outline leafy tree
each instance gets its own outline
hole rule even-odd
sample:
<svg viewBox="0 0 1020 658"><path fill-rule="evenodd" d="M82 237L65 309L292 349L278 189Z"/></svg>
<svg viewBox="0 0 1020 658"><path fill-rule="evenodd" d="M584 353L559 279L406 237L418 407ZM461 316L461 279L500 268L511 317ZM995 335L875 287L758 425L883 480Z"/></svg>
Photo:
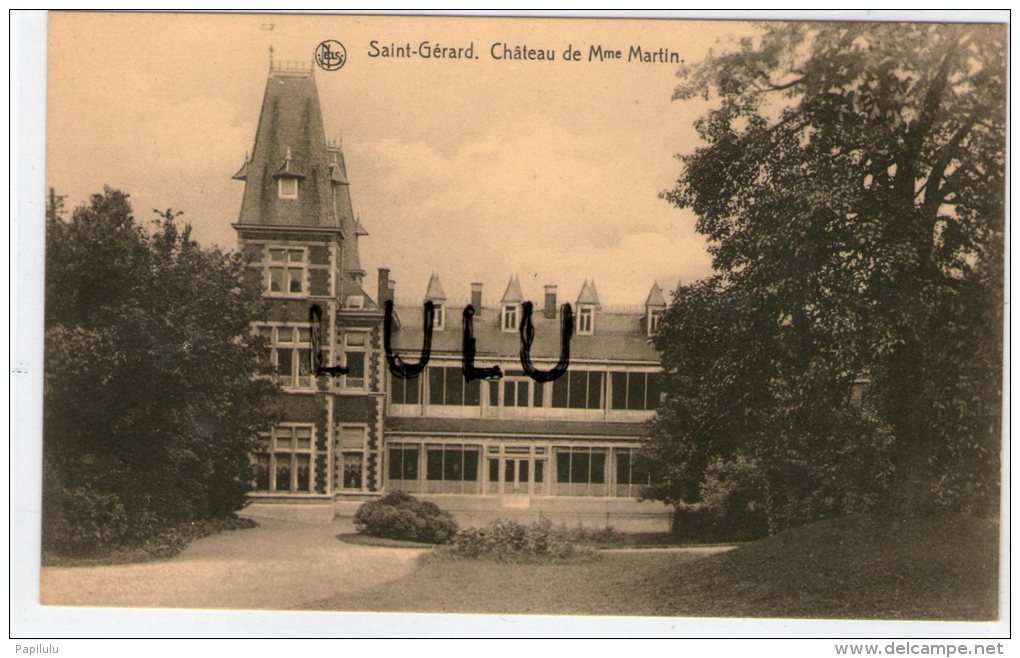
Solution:
<svg viewBox="0 0 1020 658"><path fill-rule="evenodd" d="M868 409L859 409L849 400L853 377L836 375L832 355L805 349L806 338L796 335L790 322L777 322L770 308L737 286L727 284L721 275L679 288L655 338L668 374L663 384L667 399L660 405L642 456L651 462L658 483L646 493L677 505L699 501L711 503L708 489L720 490L720 478L738 466L744 481L762 481L758 491L772 531L798 522L866 509L878 501L889 482L889 435ZM716 504L714 508L719 513L728 507Z"/></svg>
<svg viewBox="0 0 1020 658"><path fill-rule="evenodd" d="M64 221L53 211L47 221L44 426L44 538L48 546L67 551L87 551L102 545L141 540L169 524L226 515L241 506L252 478L249 462L255 436L271 423L269 401L275 385L257 376L266 366L266 349L250 331L261 304L259 285L245 276L247 265L242 256L199 247L191 238L190 226L179 226L172 211L160 213L150 234L135 221L127 195L108 188Z"/></svg>
<svg viewBox="0 0 1020 658"><path fill-rule="evenodd" d="M671 380L646 453L664 476L656 495L667 500L693 500L711 460L746 455L764 468L773 519L783 523L870 506L883 495L886 476L893 478L889 499L908 514L937 503L977 512L992 512L997 504L1001 391L1005 130L1005 30L1002 26L936 24L790 23L766 25L759 37L742 40L737 50L682 69L675 100L709 99L713 106L695 125L704 145L679 158L684 166L676 187L664 194L672 204L695 211L698 230L709 239L716 277L678 289L656 342ZM851 398L860 379L869 381L864 405Z"/></svg>

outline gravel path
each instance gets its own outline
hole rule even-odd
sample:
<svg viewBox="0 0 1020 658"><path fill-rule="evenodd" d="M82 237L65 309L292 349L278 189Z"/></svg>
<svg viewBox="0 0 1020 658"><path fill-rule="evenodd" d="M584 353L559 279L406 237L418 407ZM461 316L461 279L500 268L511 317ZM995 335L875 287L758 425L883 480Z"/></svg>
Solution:
<svg viewBox="0 0 1020 658"><path fill-rule="evenodd" d="M337 534L354 530L349 520L323 524L302 523L262 519L259 528L231 531L197 540L178 556L168 560L138 564L89 567L44 567L41 571L41 602L46 605L193 608L283 609L298 607L307 602L357 591L400 578L411 572L422 550L363 546L345 543L336 539Z"/></svg>

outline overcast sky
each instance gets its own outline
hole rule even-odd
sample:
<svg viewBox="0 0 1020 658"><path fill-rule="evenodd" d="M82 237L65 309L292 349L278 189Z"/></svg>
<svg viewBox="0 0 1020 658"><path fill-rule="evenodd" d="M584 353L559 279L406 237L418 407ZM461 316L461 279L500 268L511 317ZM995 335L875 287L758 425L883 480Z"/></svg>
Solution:
<svg viewBox="0 0 1020 658"><path fill-rule="evenodd" d="M511 275L519 275L526 298L541 300L543 283L558 283L562 301L574 301L584 278L595 278L603 305L641 305L653 281L666 288L710 274L710 260L691 213L674 208L657 195L674 183L680 168L673 155L693 150L699 144L691 123L705 110L705 104L672 102L677 64L617 61L587 62L589 47L598 44L627 53L630 46L671 50L690 63L701 59L710 47L754 32L746 22L444 18L50 14L47 182L76 206L107 184L132 194L137 217L148 220L154 207L184 210L200 242L233 248L243 183L230 179L252 146L267 75L270 44L277 60L310 62L317 43L332 38L345 44L348 62L338 71L315 70L328 140L342 138L355 210L371 235L362 239L362 261L374 294L376 267L390 267L402 301L421 301L430 273L438 272L451 303L467 300L470 281L483 281L487 299L498 299ZM369 58L371 40L386 44L473 46L478 59ZM494 42L555 50L556 61L494 61L489 54ZM562 61L568 44L581 51L582 62Z"/></svg>

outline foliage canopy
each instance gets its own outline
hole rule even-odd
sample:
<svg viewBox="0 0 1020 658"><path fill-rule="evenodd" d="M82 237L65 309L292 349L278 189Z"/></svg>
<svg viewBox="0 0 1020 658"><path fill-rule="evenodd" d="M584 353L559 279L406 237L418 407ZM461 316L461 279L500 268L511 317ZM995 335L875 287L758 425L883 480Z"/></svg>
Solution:
<svg viewBox="0 0 1020 658"><path fill-rule="evenodd" d="M252 478L249 461L256 435L271 423L270 397L276 385L258 376L268 367L267 349L250 330L261 304L258 283L244 276L248 265L241 255L200 248L170 210L160 214L150 233L135 220L127 195L108 188L64 221L53 208L47 222L44 425L44 542L63 552L86 552L102 546L140 541L169 524L221 516L240 508Z"/></svg>
<svg viewBox="0 0 1020 658"><path fill-rule="evenodd" d="M761 465L774 526L867 508L885 499L914 512L934 503L976 511L991 511L997 503L1002 357L1002 311L1005 162L1005 30L1002 26L930 24L790 23L766 25L758 37L743 40L735 51L681 69L675 100L708 99L713 107L695 123L704 145L679 158L683 166L677 185L663 196L697 215L697 230L708 238L716 276L678 289L656 340L668 376L668 400L661 406L646 453L662 477L654 496L673 501L698 501L709 463L746 457Z"/></svg>

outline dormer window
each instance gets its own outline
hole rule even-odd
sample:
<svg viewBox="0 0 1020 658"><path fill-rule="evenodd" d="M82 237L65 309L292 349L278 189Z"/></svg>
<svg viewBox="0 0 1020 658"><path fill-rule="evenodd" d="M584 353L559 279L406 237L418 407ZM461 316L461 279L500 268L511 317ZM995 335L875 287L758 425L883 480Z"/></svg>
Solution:
<svg viewBox="0 0 1020 658"><path fill-rule="evenodd" d="M580 306L578 311L577 330L579 335L593 335L594 331L594 322L595 308L592 306Z"/></svg>
<svg viewBox="0 0 1020 658"><path fill-rule="evenodd" d="M578 312L576 320L576 329L578 335L593 335L594 331L595 317L595 312L599 305L599 300L594 281L585 280L577 300L577 306Z"/></svg>
<svg viewBox="0 0 1020 658"><path fill-rule="evenodd" d="M500 323L501 331L506 332L513 332L518 330L518 310L520 305L524 301L519 281L515 275L510 280L500 302L501 313L500 314Z"/></svg>
<svg viewBox="0 0 1020 658"><path fill-rule="evenodd" d="M439 278L434 272L429 281L425 297L426 302L432 302L433 306L433 314L432 325L433 329L441 331L445 328L445 304L446 296Z"/></svg>
<svg viewBox="0 0 1020 658"><path fill-rule="evenodd" d="M501 327L503 332L511 332L517 330L517 321L518 307L514 304L504 304L502 310Z"/></svg>
<svg viewBox="0 0 1020 658"><path fill-rule="evenodd" d="M647 335L650 337L658 332L663 314L667 305L666 301L661 289L657 283L653 283L645 303L647 328Z"/></svg>
<svg viewBox="0 0 1020 658"><path fill-rule="evenodd" d="M661 322L663 311L660 309L649 309L648 314L648 335L651 336L658 332Z"/></svg>
<svg viewBox="0 0 1020 658"><path fill-rule="evenodd" d="M305 176L298 169L293 160L289 145L286 150L286 155L282 164L273 176L278 181L278 196L282 199L298 199L298 181Z"/></svg>
<svg viewBox="0 0 1020 658"><path fill-rule="evenodd" d="M280 198L285 199L298 199L298 179L290 177L280 177L278 180L278 193Z"/></svg>

